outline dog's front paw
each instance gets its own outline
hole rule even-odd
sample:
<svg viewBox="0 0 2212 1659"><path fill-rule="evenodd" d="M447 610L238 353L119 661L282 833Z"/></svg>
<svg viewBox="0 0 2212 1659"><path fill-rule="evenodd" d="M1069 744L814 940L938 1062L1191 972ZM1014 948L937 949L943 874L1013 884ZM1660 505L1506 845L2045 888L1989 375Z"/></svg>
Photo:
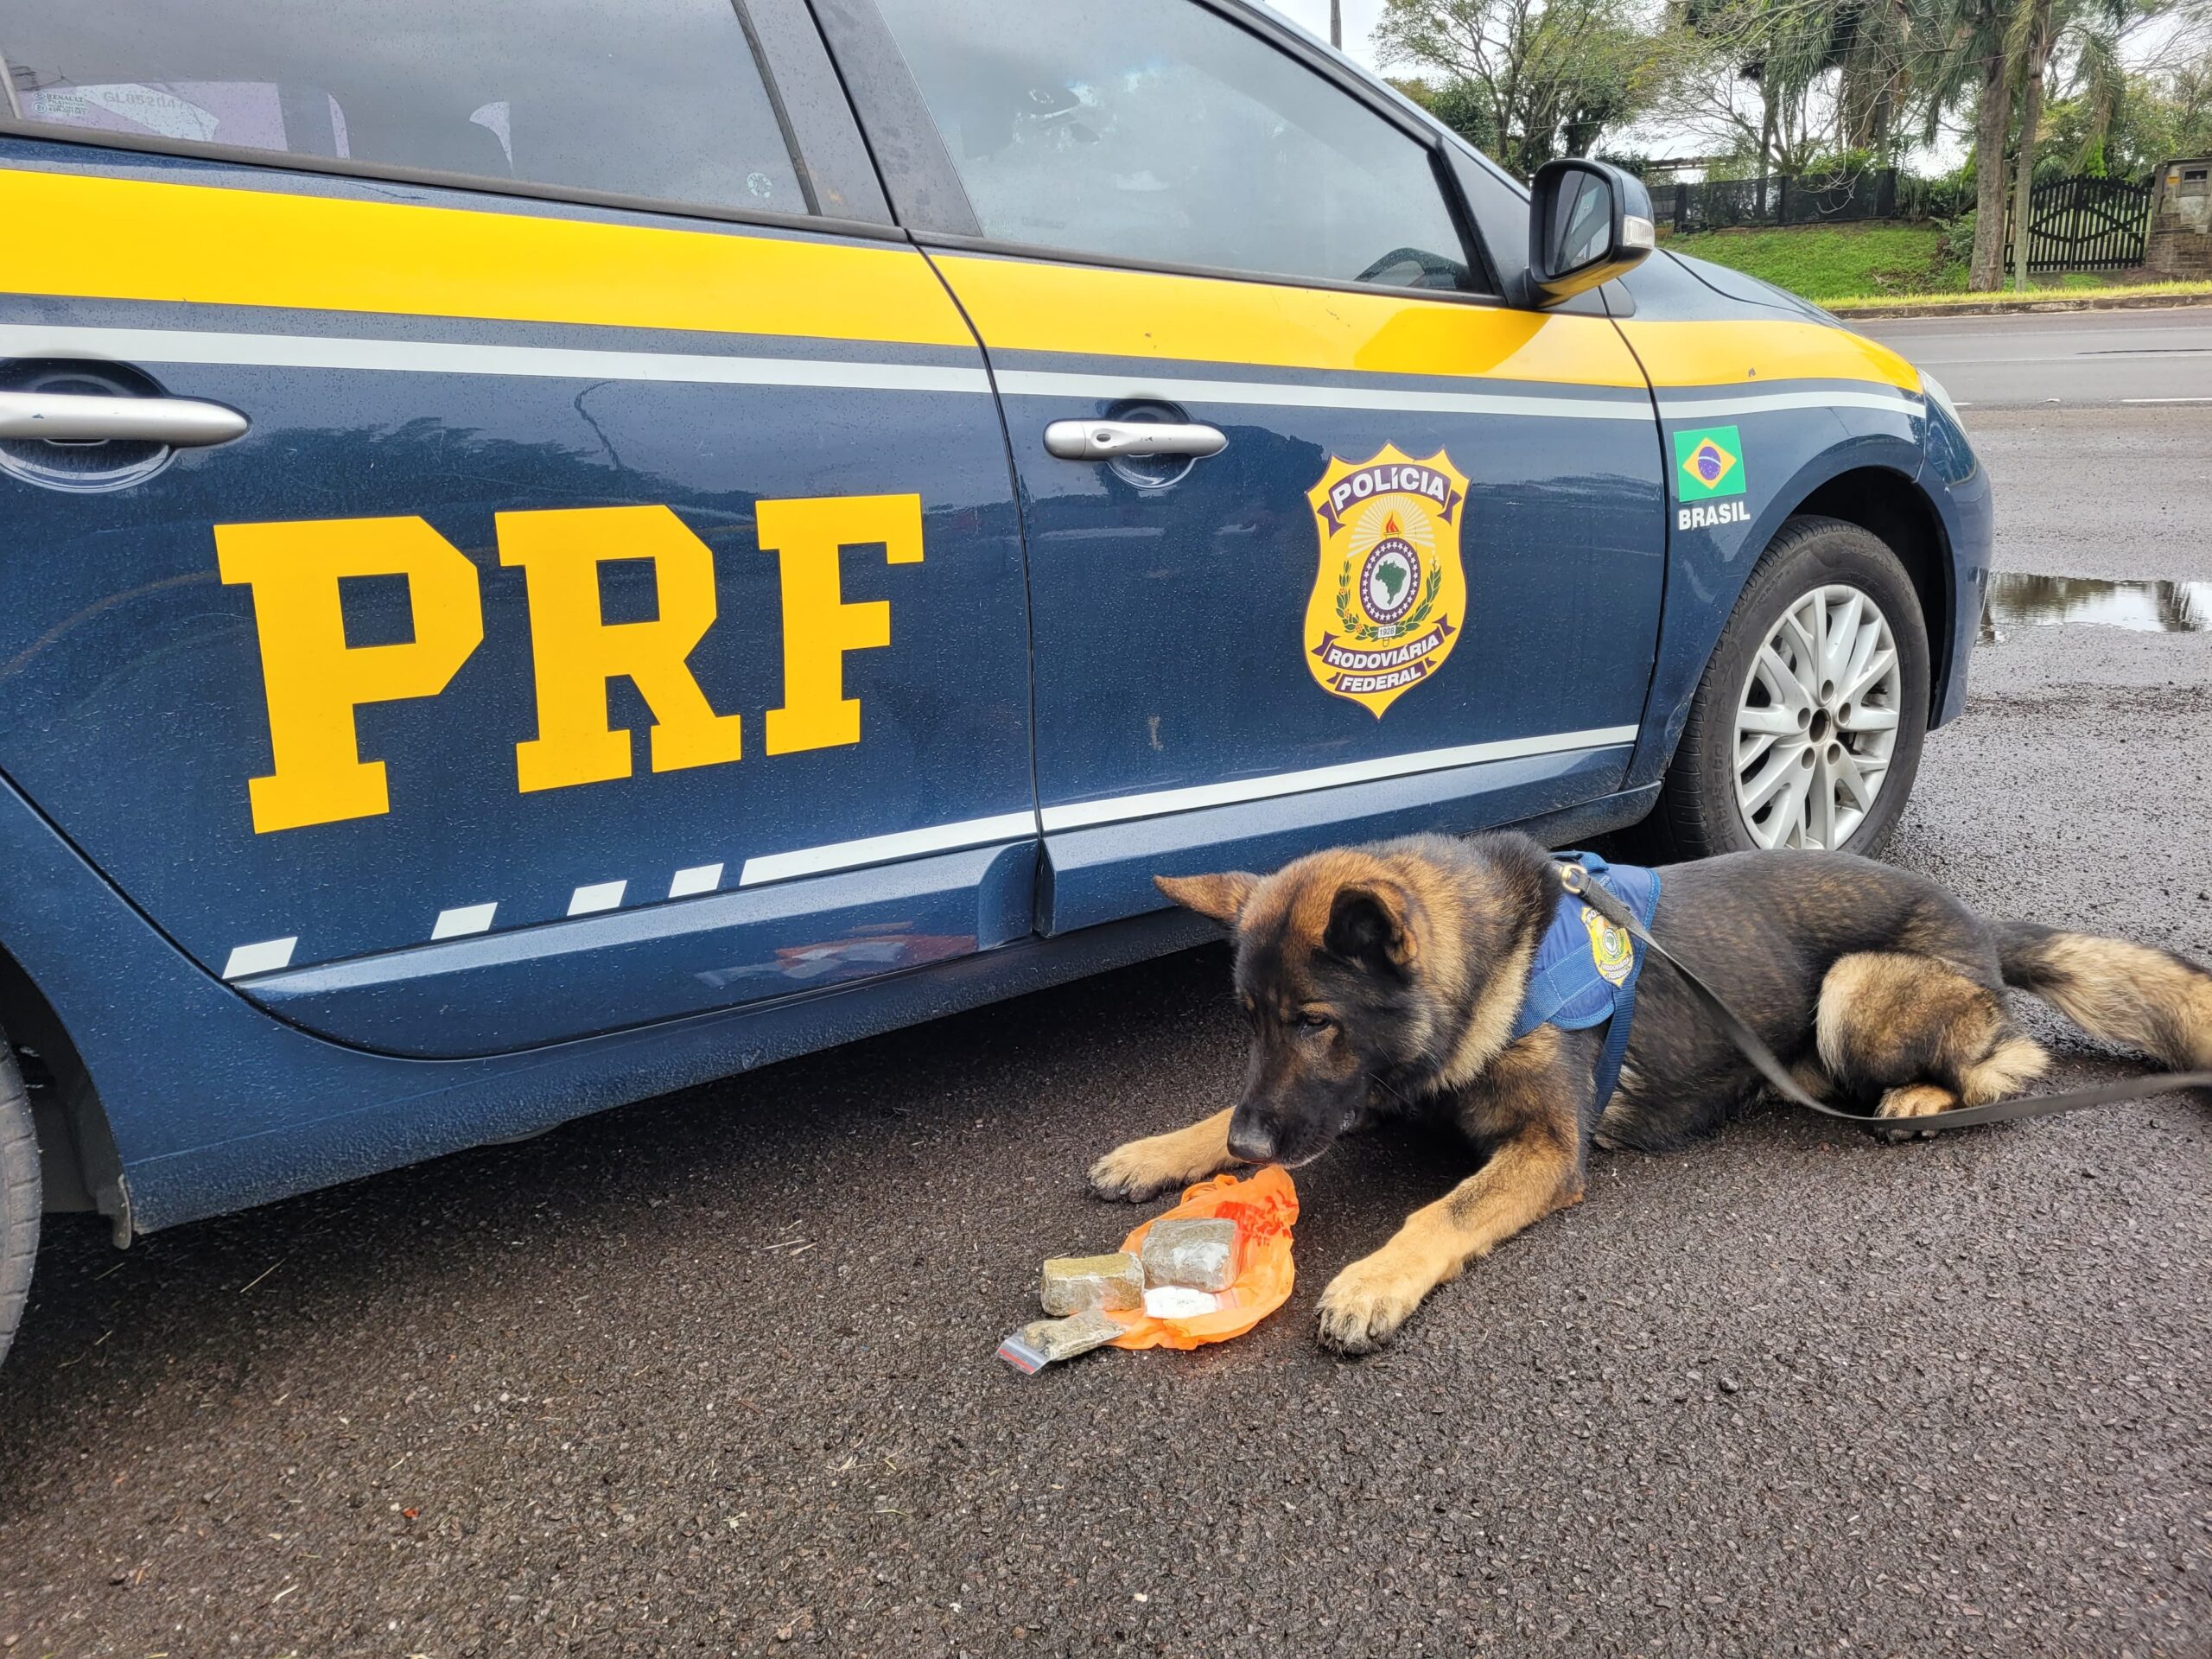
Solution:
<svg viewBox="0 0 2212 1659"><path fill-rule="evenodd" d="M1092 1192L1102 1198L1140 1204L1195 1179L1188 1175L1176 1143L1179 1137L1169 1134L1128 1141L1097 1160L1089 1170L1088 1179Z"/></svg>
<svg viewBox="0 0 2212 1659"><path fill-rule="evenodd" d="M1322 1294L1318 1313L1318 1332L1322 1344L1344 1354L1361 1354L1375 1351L1389 1341L1434 1285L1434 1278L1402 1260L1394 1260L1387 1249L1354 1263L1339 1273Z"/></svg>

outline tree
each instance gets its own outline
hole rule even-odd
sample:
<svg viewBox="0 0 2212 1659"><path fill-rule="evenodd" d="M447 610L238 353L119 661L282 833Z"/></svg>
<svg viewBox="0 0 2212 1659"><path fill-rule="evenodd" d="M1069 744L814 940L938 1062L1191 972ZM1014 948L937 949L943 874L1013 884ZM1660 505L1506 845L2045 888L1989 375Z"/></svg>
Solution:
<svg viewBox="0 0 2212 1659"><path fill-rule="evenodd" d="M2007 44L2011 15L2024 0L1924 0L1927 10L1915 71L1923 92L1923 135L1932 139L1948 110L1970 103L1974 111L1974 163L1976 200L1968 286L1980 291L1995 288L2001 274L2005 181L2002 165L2014 106L2013 78L2015 65Z"/></svg>
<svg viewBox="0 0 2212 1659"><path fill-rule="evenodd" d="M2212 153L2212 50L2164 78L2157 86L2158 118L2167 123L2159 148L2162 156L2199 156Z"/></svg>
<svg viewBox="0 0 2212 1659"><path fill-rule="evenodd" d="M2131 32L2162 19L2170 24L2202 10L2206 0L1916 0L1929 8L1931 46L1921 74L1928 91L1927 118L1930 131L1946 110L1971 98L1974 107L1977 201L1969 285L1979 290L2001 285L2008 181L2015 223L2025 226L2049 84L2054 74L2104 76L2099 58L2118 64L2120 45ZM2014 280L2024 286L2025 234L2016 236ZM2013 165L2006 179L2008 142Z"/></svg>
<svg viewBox="0 0 2212 1659"><path fill-rule="evenodd" d="M1488 150L1510 170L1525 178L1544 162L1561 154L1587 155L1607 128L1629 122L1647 105L1654 41L1630 0L1388 0L1374 38L1383 62L1409 65L1434 75L1440 86L1481 103Z"/></svg>
<svg viewBox="0 0 2212 1659"><path fill-rule="evenodd" d="M2030 0L2017 11L2007 35L2007 53L2015 60L2015 78L2021 90L2019 127L2016 151L2012 232L2014 286L2021 290L2026 289L2035 153L2046 77L2060 20L2056 15L2057 0Z"/></svg>
<svg viewBox="0 0 2212 1659"><path fill-rule="evenodd" d="M2131 177L2144 174L2169 158L2212 152L2212 49L2165 68L2140 73L2126 67L2117 33L2100 30L2084 40L2076 60L2048 108L2036 159L2038 176L2052 172Z"/></svg>
<svg viewBox="0 0 2212 1659"><path fill-rule="evenodd" d="M2130 79L2120 58L2119 30L2094 27L2085 33L2067 86L2057 97L2048 101L2045 112L2046 130L2036 163L2040 171L2054 146L2064 154L2067 173L2107 175L2111 158L2107 152L2122 106L2128 96Z"/></svg>
<svg viewBox="0 0 2212 1659"><path fill-rule="evenodd" d="M1463 79L1454 79L1438 86L1420 79L1392 79L1391 84L1483 152L1495 156L1499 149L1490 102L1479 88Z"/></svg>
<svg viewBox="0 0 2212 1659"><path fill-rule="evenodd" d="M1839 72L1838 137L1840 149L1872 151L1878 164L1887 165L1893 158L1897 130L1911 93L1911 67L1926 10L1909 0L1847 0L1838 13L1833 51Z"/></svg>
<svg viewBox="0 0 2212 1659"><path fill-rule="evenodd" d="M1679 10L1655 57L1655 105L1678 127L1704 137L1710 146L1749 160L1755 173L1800 174L1821 150L1835 147L1834 79L1837 16L1828 0L1692 0Z"/></svg>

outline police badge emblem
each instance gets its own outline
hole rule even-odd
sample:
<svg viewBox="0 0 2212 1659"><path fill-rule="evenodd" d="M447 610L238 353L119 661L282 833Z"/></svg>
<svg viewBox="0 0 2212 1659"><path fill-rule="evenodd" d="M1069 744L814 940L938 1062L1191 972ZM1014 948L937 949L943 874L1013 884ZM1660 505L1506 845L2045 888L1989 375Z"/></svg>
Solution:
<svg viewBox="0 0 2212 1659"><path fill-rule="evenodd" d="M1306 664L1323 690L1363 705L1378 719L1397 697L1435 672L1450 655L1465 617L1466 589L1459 552L1467 480L1442 450L1422 461L1388 445L1368 461L1354 463L1332 456L1323 477L1309 492L1319 542L1319 563L1305 620Z"/></svg>
<svg viewBox="0 0 2212 1659"><path fill-rule="evenodd" d="M1589 934L1593 961L1599 976L1617 988L1624 982L1634 963L1633 944L1625 931L1606 920L1587 905L1581 907L1581 919Z"/></svg>

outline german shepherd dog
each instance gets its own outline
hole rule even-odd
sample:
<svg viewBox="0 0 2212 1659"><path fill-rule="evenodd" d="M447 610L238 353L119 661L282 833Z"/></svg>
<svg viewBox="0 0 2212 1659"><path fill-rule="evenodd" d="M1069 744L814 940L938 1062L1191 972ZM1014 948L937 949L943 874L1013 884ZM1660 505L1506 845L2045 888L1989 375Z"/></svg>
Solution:
<svg viewBox="0 0 2212 1659"><path fill-rule="evenodd" d="M1612 1099L1597 1112L1594 1073L1605 1030L1543 1027L1511 1039L1534 955L1563 891L1556 865L1534 839L1510 831L1469 837L1419 836L1306 855L1267 878L1238 872L1156 880L1164 893L1234 931L1236 992L1253 1034L1238 1103L1185 1128L1128 1142L1096 1161L1089 1178L1099 1195L1138 1202L1240 1162L1309 1163L1346 1131L1391 1113L1431 1114L1454 1122L1486 1160L1450 1194L1414 1212L1385 1246L1338 1274L1319 1304L1321 1341L1351 1354L1382 1346L1431 1292L1514 1233L1583 1197L1588 1147L1668 1150L1712 1133L1761 1080L1664 960L1645 960L1626 1058ZM2012 1021L1999 991L2009 985L2038 995L2095 1037L2137 1046L2174 1069L2212 1068L2212 972L2164 950L2019 922L1986 922L1931 880L1849 854L1773 851L1725 855L1665 868L1651 930L1754 1028L1815 1097L1902 1119L2008 1097L2046 1068L2047 1054Z"/></svg>

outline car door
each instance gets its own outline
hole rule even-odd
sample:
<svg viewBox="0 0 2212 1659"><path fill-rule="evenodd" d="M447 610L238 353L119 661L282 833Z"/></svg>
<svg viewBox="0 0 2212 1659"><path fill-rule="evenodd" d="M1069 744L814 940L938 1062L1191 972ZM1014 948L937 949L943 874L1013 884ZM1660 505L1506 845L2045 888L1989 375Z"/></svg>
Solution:
<svg viewBox="0 0 2212 1659"><path fill-rule="evenodd" d="M832 46L862 66L903 60L936 132L892 144L893 195L982 339L1002 399L1021 489L1031 579L1038 782L1049 864L1046 926L1055 932L1160 904L1148 877L1212 861L1267 868L1307 847L1418 829L1465 830L1599 798L1619 785L1649 683L1665 547L1661 456L1644 378L1599 304L1544 314L1503 305L1430 128L1250 9L1188 0L878 0L897 54L874 52L853 0L834 0ZM889 70L861 68L874 127L915 120Z"/></svg>
<svg viewBox="0 0 2212 1659"><path fill-rule="evenodd" d="M922 256L899 239L826 54L798 0L384 0L342 8L55 3L9 8L0 199L14 232L0 323L0 768L179 948L266 1007L330 1036L403 1054L486 1052L785 995L961 955L1028 934L1035 842L1020 537L997 414L975 340Z"/></svg>

